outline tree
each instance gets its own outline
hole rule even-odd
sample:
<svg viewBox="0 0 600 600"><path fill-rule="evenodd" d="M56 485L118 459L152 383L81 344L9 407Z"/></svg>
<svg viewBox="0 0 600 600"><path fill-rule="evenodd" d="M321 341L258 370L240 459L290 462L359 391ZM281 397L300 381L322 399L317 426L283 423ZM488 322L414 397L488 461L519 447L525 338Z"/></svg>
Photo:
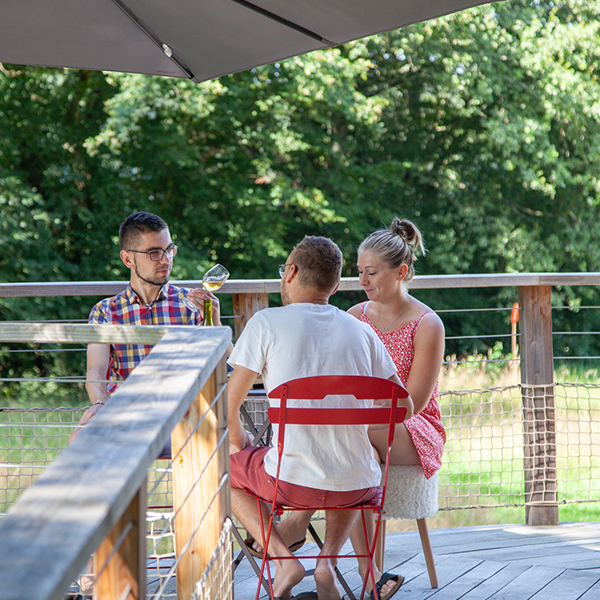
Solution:
<svg viewBox="0 0 600 600"><path fill-rule="evenodd" d="M431 252L417 264L419 273L450 273L599 270L598 230L600 121L598 71L598 1L526 2L518 0L465 11L437 20L201 84L143 76L5 66L0 74L0 205L4 219L3 240L18 261L5 256L0 265L5 281L124 279L116 245L117 224L133 210L152 210L167 219L180 247L174 270L175 278L199 278L209 265L222 261L236 278L276 277L276 267L305 233L327 235L339 242L346 256L345 276L355 274L355 250L362 237L399 215L410 218L422 229ZM451 308L476 303L509 307L515 299L512 290L487 290L472 294L420 293L435 308ZM450 335L505 329L507 316L445 317ZM90 299L46 303L54 317L86 316ZM567 289L556 296L559 303L597 303L595 289ZM3 301L3 318L39 312L41 306L27 307ZM448 348L457 351L486 348L487 339Z"/></svg>

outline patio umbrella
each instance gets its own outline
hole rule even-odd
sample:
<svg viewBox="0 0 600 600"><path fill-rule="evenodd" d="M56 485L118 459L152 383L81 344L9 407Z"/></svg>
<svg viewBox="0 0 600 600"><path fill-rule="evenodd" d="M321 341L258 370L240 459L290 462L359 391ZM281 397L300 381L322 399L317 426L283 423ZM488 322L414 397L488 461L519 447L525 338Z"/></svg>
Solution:
<svg viewBox="0 0 600 600"><path fill-rule="evenodd" d="M283 0L159 0L0 0L0 62L33 65L130 72L188 78L200 81L274 62L296 55L328 47L433 18L485 3L477 0Z"/></svg>

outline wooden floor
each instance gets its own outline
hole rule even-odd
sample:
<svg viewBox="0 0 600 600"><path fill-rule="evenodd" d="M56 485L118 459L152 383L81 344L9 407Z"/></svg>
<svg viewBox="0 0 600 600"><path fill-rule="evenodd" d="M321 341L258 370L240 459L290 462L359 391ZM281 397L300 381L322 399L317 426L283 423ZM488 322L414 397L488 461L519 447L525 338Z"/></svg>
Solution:
<svg viewBox="0 0 600 600"><path fill-rule="evenodd" d="M386 543L385 570L401 574L407 579L394 599L411 598L441 600L600 600L600 523L576 523L549 527L530 527L523 525L471 527L430 530L430 534L438 572L439 586L435 591L430 586L417 532L387 534ZM255 600L257 579L245 559L235 572L235 600ZM355 558L340 561L340 568L344 572L351 587L359 593L360 580L357 573ZM305 591L315 591L314 580L309 576L293 590L295 594ZM307 544L297 555L316 553L314 544ZM307 568L312 568L310 561L306 561Z"/></svg>

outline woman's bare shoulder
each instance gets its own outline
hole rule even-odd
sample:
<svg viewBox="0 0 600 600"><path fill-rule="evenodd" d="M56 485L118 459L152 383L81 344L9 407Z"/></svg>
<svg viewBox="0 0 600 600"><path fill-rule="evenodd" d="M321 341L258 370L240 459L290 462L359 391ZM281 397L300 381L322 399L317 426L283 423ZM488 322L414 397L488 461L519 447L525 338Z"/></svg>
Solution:
<svg viewBox="0 0 600 600"><path fill-rule="evenodd" d="M428 312L422 315L415 337L431 337L444 339L445 335L445 329L442 321L438 314L430 308L426 307Z"/></svg>
<svg viewBox="0 0 600 600"><path fill-rule="evenodd" d="M358 319L360 319L362 312L363 303L362 303L355 305L348 309L347 312Z"/></svg>

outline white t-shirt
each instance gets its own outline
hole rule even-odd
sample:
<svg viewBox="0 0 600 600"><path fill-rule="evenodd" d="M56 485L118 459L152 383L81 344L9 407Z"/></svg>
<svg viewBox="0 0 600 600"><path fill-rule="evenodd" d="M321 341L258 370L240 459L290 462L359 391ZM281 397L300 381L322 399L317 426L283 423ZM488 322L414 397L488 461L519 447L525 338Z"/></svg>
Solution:
<svg viewBox="0 0 600 600"><path fill-rule="evenodd" d="M361 375L388 378L398 371L383 344L369 326L334 306L305 303L294 303L284 307L270 308L256 313L248 322L229 359L230 365L239 365L261 374L267 393L286 381L302 377L325 375ZM367 434L367 426L314 426L292 425L287 427L280 477L283 481L316 489L340 491L348 491L368 488L379 485L381 473ZM314 406L318 402L320 406L371 406L373 401L359 401L349 396L328 396L322 401L290 401L290 406ZM268 474L275 476L277 465L277 452L274 447L265 456L265 468ZM277 439L277 426L273 426L274 441ZM277 407L279 400L270 400Z"/></svg>

